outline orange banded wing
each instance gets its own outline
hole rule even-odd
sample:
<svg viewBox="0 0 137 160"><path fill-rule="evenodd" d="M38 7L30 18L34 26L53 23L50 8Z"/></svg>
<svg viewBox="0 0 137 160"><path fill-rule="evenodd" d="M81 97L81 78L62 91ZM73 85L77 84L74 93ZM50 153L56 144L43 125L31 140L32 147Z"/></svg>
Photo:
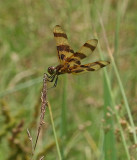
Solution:
<svg viewBox="0 0 137 160"><path fill-rule="evenodd" d="M68 62L69 62L70 67L74 66L75 65L80 65L81 64L80 60L81 62L81 59L83 59L90 55L95 49L97 45L98 41L97 39L91 39L93 40L88 40L79 50L79 51L74 53L67 61Z"/></svg>
<svg viewBox="0 0 137 160"><path fill-rule="evenodd" d="M71 48L68 42L68 39L66 34L61 27L62 26L57 25L55 26L53 31L56 43L58 55L59 59L61 64L64 64L68 58L72 56L74 53L74 52ZM79 62L78 64L80 64Z"/></svg>
<svg viewBox="0 0 137 160"><path fill-rule="evenodd" d="M109 64L111 63L107 61L97 61L95 62L83 65L80 65L74 66L70 68L72 74L76 74L85 73L90 71L94 71L99 70L99 69L104 67Z"/></svg>
<svg viewBox="0 0 137 160"><path fill-rule="evenodd" d="M75 53L74 54L71 58L76 60L80 60L85 58L91 54L95 49L97 45L98 41L97 39L92 39L90 40L89 40Z"/></svg>

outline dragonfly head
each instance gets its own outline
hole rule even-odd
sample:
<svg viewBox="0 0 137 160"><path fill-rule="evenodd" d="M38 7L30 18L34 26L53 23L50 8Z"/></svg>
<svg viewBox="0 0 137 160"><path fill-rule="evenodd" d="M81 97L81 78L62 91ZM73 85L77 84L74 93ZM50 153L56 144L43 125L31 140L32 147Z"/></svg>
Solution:
<svg viewBox="0 0 137 160"><path fill-rule="evenodd" d="M56 68L52 66L48 68L48 72L51 76L52 75L56 72Z"/></svg>

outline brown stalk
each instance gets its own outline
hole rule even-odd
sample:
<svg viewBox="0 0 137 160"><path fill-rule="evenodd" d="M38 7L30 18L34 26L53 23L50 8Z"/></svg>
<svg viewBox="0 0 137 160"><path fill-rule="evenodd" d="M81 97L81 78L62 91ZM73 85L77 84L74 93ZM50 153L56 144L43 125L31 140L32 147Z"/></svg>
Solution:
<svg viewBox="0 0 137 160"><path fill-rule="evenodd" d="M43 86L41 94L41 109L40 116L40 120L37 132L37 135L34 147L34 151L36 148L36 147L38 140L39 136L42 126L44 123L44 118L46 107L47 105L48 107L47 102L47 77L46 73L44 73L43 82Z"/></svg>

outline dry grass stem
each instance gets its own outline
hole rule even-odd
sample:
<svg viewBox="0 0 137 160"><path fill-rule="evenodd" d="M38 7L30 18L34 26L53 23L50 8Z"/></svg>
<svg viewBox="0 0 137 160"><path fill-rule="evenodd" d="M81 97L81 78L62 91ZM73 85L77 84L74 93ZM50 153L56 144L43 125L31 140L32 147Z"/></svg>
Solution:
<svg viewBox="0 0 137 160"><path fill-rule="evenodd" d="M34 147L34 151L36 148L36 147L39 136L41 128L44 122L44 117L47 104L47 76L48 75L44 74L43 81L43 86L41 94L41 107L40 120L38 128L37 133L36 141Z"/></svg>

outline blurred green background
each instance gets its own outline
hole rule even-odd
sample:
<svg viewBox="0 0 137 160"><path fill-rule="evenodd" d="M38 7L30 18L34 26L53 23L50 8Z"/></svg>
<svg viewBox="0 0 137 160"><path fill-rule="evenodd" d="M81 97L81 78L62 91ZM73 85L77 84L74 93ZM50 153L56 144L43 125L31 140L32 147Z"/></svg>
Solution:
<svg viewBox="0 0 137 160"><path fill-rule="evenodd" d="M56 66L58 62L56 47L53 35L53 27L58 24L62 26L68 35L69 41L72 47L75 51L87 41L92 38L98 38L100 44L93 55L83 61L83 64L102 59L100 55L111 62L109 66L96 72L91 72L77 76L71 75L60 75L57 87L48 91L48 99L51 105L60 150L62 158L59 158L55 141L48 108L46 109L45 118L45 123L42 128L36 150L34 155L34 159L39 159L44 155L46 160L62 159L77 160L114 160L118 159L122 160L131 159L135 160L137 158L136 149L137 145L136 131L133 127L137 124L137 120L136 116L137 112L137 76L136 72L137 66L137 8L137 2L132 0L125 0L121 1L111 0L81 0L77 1L67 0L66 1L60 0L42 0L38 1L34 0L16 0L12 1L8 0L0 1L0 99L0 160L19 160L30 159L32 151L31 144L26 131L28 127L34 142L35 140L40 115L42 80L43 76L49 66ZM114 63L108 53L112 53L114 58ZM109 43L107 46L106 39Z"/></svg>

